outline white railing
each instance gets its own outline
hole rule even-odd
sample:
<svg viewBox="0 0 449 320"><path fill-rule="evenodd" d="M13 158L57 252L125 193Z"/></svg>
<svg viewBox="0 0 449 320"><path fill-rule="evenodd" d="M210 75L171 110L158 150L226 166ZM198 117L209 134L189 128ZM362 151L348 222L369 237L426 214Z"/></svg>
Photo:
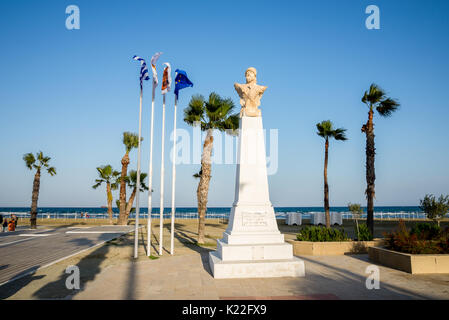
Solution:
<svg viewBox="0 0 449 320"><path fill-rule="evenodd" d="M58 212L38 212L38 219L60 219L64 220L73 219L77 220L84 219L109 219L108 213L71 212L64 213ZM374 217L375 219L384 220L399 220L397 219L411 220L426 219L425 213L421 212L375 212ZM175 218L180 219L197 219L199 215L195 212L176 212ZM220 213L208 212L206 215L206 219L216 219L225 220L229 218L229 213ZM4 217L8 218L12 214L13 214L20 218L29 218L30 216L29 212L0 212ZM285 219L287 212L276 212L276 219ZM354 215L346 211L343 215L343 219L354 219ZM301 214L303 219L309 219L314 212L305 212ZM152 215L152 219L159 219L159 213L153 211ZM164 212L164 219L169 219L171 216L171 212ZM140 213L139 217L144 219L148 218L148 213ZM113 212L113 218L118 219L118 213ZM366 218L366 214L362 214L359 218L364 219ZM134 214L130 214L130 218L134 218Z"/></svg>
<svg viewBox="0 0 449 320"><path fill-rule="evenodd" d="M100 213L78 212L70 212L66 213L56 212L39 212L37 218L45 220L46 219L56 219L67 220L72 219L77 220L90 219L88 220L105 219L109 219L108 213ZM199 215L195 212L176 212L174 216L178 219L197 219ZM0 212L3 216L7 219L13 214L19 218L23 218L27 219L31 217L29 212ZM229 214L223 213L206 213L206 219L214 219L225 220L229 218ZM165 220L171 218L171 212L165 212L163 216ZM146 213L140 213L138 218L148 219L148 214ZM159 219L160 217L159 213L152 212L152 219ZM113 219L118 219L118 213L113 213ZM135 218L135 214L131 213L130 216L131 219Z"/></svg>

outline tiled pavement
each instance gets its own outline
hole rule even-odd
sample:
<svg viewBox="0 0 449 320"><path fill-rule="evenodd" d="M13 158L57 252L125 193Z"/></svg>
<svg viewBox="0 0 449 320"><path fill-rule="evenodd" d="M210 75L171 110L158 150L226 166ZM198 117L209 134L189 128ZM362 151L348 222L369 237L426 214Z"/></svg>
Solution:
<svg viewBox="0 0 449 320"><path fill-rule="evenodd" d="M223 279L215 279L211 276L207 261L207 252L169 257L162 259L128 263L109 267L99 273L94 280L82 285L81 291L70 297L76 299L223 299L280 299L284 300L295 299L415 299L449 299L449 275L417 276L380 266L380 289L367 290L365 283L367 275L365 271L369 263L366 255L349 256L303 257L306 267L306 276L301 278Z"/></svg>

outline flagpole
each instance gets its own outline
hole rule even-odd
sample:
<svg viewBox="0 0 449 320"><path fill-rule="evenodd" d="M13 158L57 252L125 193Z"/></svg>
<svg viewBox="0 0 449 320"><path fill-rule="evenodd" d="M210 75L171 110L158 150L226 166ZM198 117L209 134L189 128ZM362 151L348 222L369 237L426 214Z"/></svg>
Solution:
<svg viewBox="0 0 449 320"><path fill-rule="evenodd" d="M149 180L148 203L148 207L147 230L147 256L151 256L151 228L152 220L151 222L152 204L152 187L153 165L153 139L154 117L154 109L155 91L155 87L153 84L152 97L151 115L150 144L150 150L149 173Z"/></svg>
<svg viewBox="0 0 449 320"><path fill-rule="evenodd" d="M175 211L175 193L176 171L176 137L177 139L176 130L176 126L177 104L177 96L175 93L174 114L174 121L173 142L173 146L172 169L172 191L171 214L171 229L170 250L170 254L173 255L174 253L174 233Z"/></svg>
<svg viewBox="0 0 449 320"><path fill-rule="evenodd" d="M142 99L143 91L142 82L141 84L140 97L139 120L139 126L138 145L138 149L137 172L137 181L136 208L135 228L134 251L134 258L138 258L138 237L139 215L140 208L139 204L140 184L140 171L141 149L141 131L142 109Z"/></svg>
<svg viewBox="0 0 449 320"><path fill-rule="evenodd" d="M162 250L163 244L163 223L164 201L164 145L165 123L165 94L163 94L163 99L162 122L162 129L161 152L161 172L160 195L160 228L159 251L159 255L163 254Z"/></svg>

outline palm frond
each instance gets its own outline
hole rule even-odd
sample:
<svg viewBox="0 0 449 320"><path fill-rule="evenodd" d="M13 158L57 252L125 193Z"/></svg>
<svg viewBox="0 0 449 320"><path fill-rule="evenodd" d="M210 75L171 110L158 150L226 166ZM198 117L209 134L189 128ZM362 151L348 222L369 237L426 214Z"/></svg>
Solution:
<svg viewBox="0 0 449 320"><path fill-rule="evenodd" d="M203 118L204 108L204 97L201 95L193 95L189 103L188 107L184 109L184 121L188 124L193 126L197 124L198 122L202 122Z"/></svg>
<svg viewBox="0 0 449 320"><path fill-rule="evenodd" d="M56 175L56 171L55 167L51 167L47 169L47 172L52 176Z"/></svg>
<svg viewBox="0 0 449 320"><path fill-rule="evenodd" d="M113 190L117 190L119 186L120 182L120 177L121 173L119 171L115 171L115 169L112 173L111 178L111 189Z"/></svg>
<svg viewBox="0 0 449 320"><path fill-rule="evenodd" d="M348 130L343 128L338 128L333 131L332 135L335 140L339 140L344 141L348 140L345 133Z"/></svg>
<svg viewBox="0 0 449 320"><path fill-rule="evenodd" d="M25 162L26 167L32 170L34 163L35 165L36 160L33 154L31 153L27 153L23 155L23 159Z"/></svg>
<svg viewBox="0 0 449 320"><path fill-rule="evenodd" d="M365 91L364 95L362 98L362 102L369 105L374 105L379 102L385 98L385 94L384 90L377 85L378 84L372 83L368 91Z"/></svg>
<svg viewBox="0 0 449 320"><path fill-rule="evenodd" d="M49 166L49 162L51 158L47 156L43 156L41 160L40 161L42 167L47 167Z"/></svg>
<svg viewBox="0 0 449 320"><path fill-rule="evenodd" d="M93 189L97 189L104 181L105 180L96 179L95 182L97 182L96 184L92 186Z"/></svg>
<svg viewBox="0 0 449 320"><path fill-rule="evenodd" d="M398 109L400 104L395 100L391 98L386 98L386 99L380 102L376 109L381 116L387 117L389 116Z"/></svg>
<svg viewBox="0 0 449 320"><path fill-rule="evenodd" d="M238 132L239 126L239 120L240 118L238 113L236 114L232 114L230 115L222 121L216 123L215 128L216 128L221 131L225 131L232 136L234 136L238 135L239 131Z"/></svg>
<svg viewBox="0 0 449 320"><path fill-rule="evenodd" d="M317 131L317 135L318 135L326 139L327 138L328 138L331 133L333 124L332 123L330 120L326 120L316 124Z"/></svg>
<svg viewBox="0 0 449 320"><path fill-rule="evenodd" d="M127 153L128 152L130 152L133 148L137 148L138 147L139 137L138 139L138 134L129 132L123 132L123 144L125 145ZM141 142L143 139L144 138L141 138Z"/></svg>

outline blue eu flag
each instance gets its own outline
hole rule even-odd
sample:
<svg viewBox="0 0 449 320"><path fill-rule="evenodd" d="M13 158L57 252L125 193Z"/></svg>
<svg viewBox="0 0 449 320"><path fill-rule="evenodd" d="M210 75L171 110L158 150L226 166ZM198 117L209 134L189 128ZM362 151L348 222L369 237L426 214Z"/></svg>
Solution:
<svg viewBox="0 0 449 320"><path fill-rule="evenodd" d="M175 80L175 88L174 92L176 96L177 97L178 97L178 93L180 89L183 89L187 87L193 87L193 83L189 80L185 71L178 69L175 70L176 75Z"/></svg>

